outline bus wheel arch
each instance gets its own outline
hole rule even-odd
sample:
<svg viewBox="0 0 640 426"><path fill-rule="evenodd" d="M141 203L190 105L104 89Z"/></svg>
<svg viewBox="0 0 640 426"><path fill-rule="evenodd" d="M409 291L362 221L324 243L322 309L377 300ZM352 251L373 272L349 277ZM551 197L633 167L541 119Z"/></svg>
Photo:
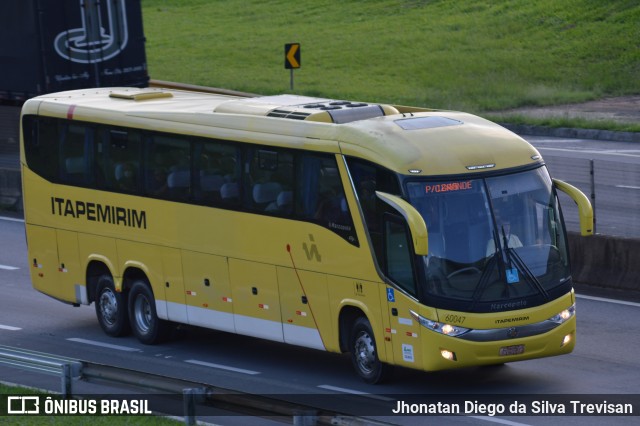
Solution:
<svg viewBox="0 0 640 426"><path fill-rule="evenodd" d="M99 280L101 276L106 275L113 276L108 266L104 263L100 261L96 260L91 260L87 266L86 273L86 277L87 295L89 303L96 301L97 285Z"/></svg>
<svg viewBox="0 0 640 426"><path fill-rule="evenodd" d="M150 283L144 270L134 266L130 266L125 269L123 274L122 287L124 291L130 291L133 284L138 281L142 281L151 287Z"/></svg>
<svg viewBox="0 0 640 426"><path fill-rule="evenodd" d="M347 306L342 309L339 319L340 334L340 347L343 352L349 352L354 369L360 378L367 383L372 384L384 382L390 375L392 368L391 366L380 361L378 354L378 347L370 321L361 309L351 306Z"/></svg>
<svg viewBox="0 0 640 426"><path fill-rule="evenodd" d="M342 308L340 312L338 325L339 327L339 342L341 353L349 352L350 333L353 325L357 318L362 317L366 318L366 314L358 307L347 305Z"/></svg>
<svg viewBox="0 0 640 426"><path fill-rule="evenodd" d="M141 343L151 345L162 342L167 338L169 333L170 323L159 318L157 314L154 294L148 279L143 275L136 275L130 280L125 280L127 286L129 290L128 307L128 314L130 319L132 332Z"/></svg>

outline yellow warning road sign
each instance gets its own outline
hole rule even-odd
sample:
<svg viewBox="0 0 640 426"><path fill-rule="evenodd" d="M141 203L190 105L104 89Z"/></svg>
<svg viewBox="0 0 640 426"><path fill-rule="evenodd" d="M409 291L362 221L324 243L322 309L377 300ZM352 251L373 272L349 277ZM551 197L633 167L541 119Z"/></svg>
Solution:
<svg viewBox="0 0 640 426"><path fill-rule="evenodd" d="M301 54L300 43L289 43L285 45L285 69L296 69L301 67Z"/></svg>

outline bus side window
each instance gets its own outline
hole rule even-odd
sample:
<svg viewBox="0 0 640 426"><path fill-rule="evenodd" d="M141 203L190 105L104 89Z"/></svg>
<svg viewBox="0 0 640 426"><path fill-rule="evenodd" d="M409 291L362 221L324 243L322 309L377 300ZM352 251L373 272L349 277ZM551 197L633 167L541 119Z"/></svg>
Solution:
<svg viewBox="0 0 640 426"><path fill-rule="evenodd" d="M191 197L191 143L187 138L176 135L154 135L147 145L147 170L145 182L145 190L148 195L172 200L185 201Z"/></svg>
<svg viewBox="0 0 640 426"><path fill-rule="evenodd" d="M379 265L384 265L383 250L383 237L382 220L384 213L389 210L388 205L380 201L375 194L376 190L396 195L401 195L399 183L395 173L369 162L354 158L348 158L348 167L351 174L374 250Z"/></svg>
<svg viewBox="0 0 640 426"><path fill-rule="evenodd" d="M248 197L245 201L250 209L271 214L289 216L293 210L293 194L292 190L293 174L293 154L287 151L270 149L249 149L248 171L247 179L248 189Z"/></svg>
<svg viewBox="0 0 640 426"><path fill-rule="evenodd" d="M25 115L23 118L23 132L25 153L28 166L33 171L40 176L51 181L57 181L59 174L59 150L58 146L59 140L59 125L57 120L45 117L39 117L31 115Z"/></svg>
<svg viewBox="0 0 640 426"><path fill-rule="evenodd" d="M358 246L357 236L353 224L336 161L333 156L317 154L303 154L300 160L296 182L296 197L297 201L296 214L306 220L317 223L333 231L352 244Z"/></svg>
<svg viewBox="0 0 640 426"><path fill-rule="evenodd" d="M60 155L61 157L60 178L63 183L75 185L87 185L93 183L93 149L94 129L86 125L70 124L62 126L60 136Z"/></svg>
<svg viewBox="0 0 640 426"><path fill-rule="evenodd" d="M129 193L139 193L141 186L141 178L140 174L141 158L142 136L140 132L134 131L109 130L108 134L109 142L108 154L109 158L108 188L118 191Z"/></svg>
<svg viewBox="0 0 640 426"><path fill-rule="evenodd" d="M234 145L215 140L198 143L195 150L196 155L195 174L196 179L195 200L208 205L233 204L239 200L238 184L240 175L239 170L239 149Z"/></svg>

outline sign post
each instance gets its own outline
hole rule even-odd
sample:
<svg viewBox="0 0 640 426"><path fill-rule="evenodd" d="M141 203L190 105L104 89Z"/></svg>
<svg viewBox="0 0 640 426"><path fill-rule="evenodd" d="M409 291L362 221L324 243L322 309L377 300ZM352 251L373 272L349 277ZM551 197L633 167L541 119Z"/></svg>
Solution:
<svg viewBox="0 0 640 426"><path fill-rule="evenodd" d="M289 43L285 45L285 69L290 69L290 88L293 92L294 88L294 69L301 68L301 54L300 43Z"/></svg>

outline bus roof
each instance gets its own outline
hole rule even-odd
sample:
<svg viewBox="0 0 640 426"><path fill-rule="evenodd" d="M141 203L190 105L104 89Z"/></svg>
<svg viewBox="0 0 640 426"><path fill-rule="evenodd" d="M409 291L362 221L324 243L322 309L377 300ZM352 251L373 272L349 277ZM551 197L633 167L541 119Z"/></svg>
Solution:
<svg viewBox="0 0 640 426"><path fill-rule="evenodd" d="M374 162L399 173L420 176L453 175L511 168L541 162L541 157L537 150L520 137L496 124L471 114L394 105L375 104L291 95L283 95L245 98L235 96L154 88L103 88L69 91L40 96L25 103L22 113L43 115L124 126L129 126L298 148L306 148L355 156Z"/></svg>

